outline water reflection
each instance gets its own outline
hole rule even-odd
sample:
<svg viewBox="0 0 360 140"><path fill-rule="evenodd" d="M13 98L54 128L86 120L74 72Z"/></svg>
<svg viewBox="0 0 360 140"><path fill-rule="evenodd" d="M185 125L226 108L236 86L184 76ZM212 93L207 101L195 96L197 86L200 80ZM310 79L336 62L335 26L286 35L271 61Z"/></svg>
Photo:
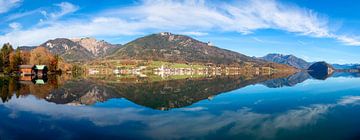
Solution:
<svg viewBox="0 0 360 140"><path fill-rule="evenodd" d="M330 77L331 77L333 73L321 72L313 71L309 71L308 74L310 74L312 78L314 78L320 80L325 80Z"/></svg>
<svg viewBox="0 0 360 140"><path fill-rule="evenodd" d="M295 86L295 85L303 82L312 77L306 72L299 72L297 73L296 73L287 77L285 77L273 79L268 80L262 83L268 87L273 88L278 88L286 86Z"/></svg>
<svg viewBox="0 0 360 140"><path fill-rule="evenodd" d="M87 77L74 79L68 76L48 76L43 85L33 79L28 80L6 77L0 78L1 96L3 101L0 105L0 128L1 139L14 139L37 138L44 139L55 137L61 139L110 139L114 138L131 139L299 139L310 139L316 137L316 139L356 139L359 131L357 127L360 123L358 111L353 111L360 109L360 88L356 83L360 83L360 78L347 78L351 77L358 77L358 73L335 73L325 81L315 80L310 74L301 72L292 75L284 74L262 75L243 75L200 77L175 77L163 80L151 76L139 77L126 75L105 77ZM16 127L21 127L21 131L11 131ZM334 132L329 128L333 128L339 130Z"/></svg>
<svg viewBox="0 0 360 140"><path fill-rule="evenodd" d="M286 76L288 74L274 74L270 75L243 75L223 76L199 77L180 79L156 80L145 78L131 77L127 76L119 81L110 77L102 78L96 77L98 78L91 77L79 79L75 79L63 78L67 76L53 76L40 79L37 78L25 81L12 78L1 78L5 82L1 85L5 88L9 88L11 90L4 90L5 93L2 96L4 102L8 101L12 96L14 92L17 97L31 94L38 98L58 104L79 105L91 105L99 102L103 102L113 98L125 98L137 104L155 109L166 110L173 108L179 108L187 106L204 99L210 99L219 94L269 80Z"/></svg>
<svg viewBox="0 0 360 140"><path fill-rule="evenodd" d="M1 97L3 102L10 100L12 96L19 97L25 96L30 94L40 99L45 99L46 101L58 104L79 105L92 105L99 102L104 102L110 99L117 98L124 98L139 105L160 110L168 110L174 108L179 108L184 107L205 99L211 100L216 95L259 83L271 88L278 88L286 86L290 87L303 82L313 77L306 72L299 72L291 75L279 73L270 75L242 75L220 76L202 77L176 78L164 79L160 80L152 77L138 77L133 75L129 75L121 77L116 76L98 77L90 77L74 79L68 75L43 77L17 78L6 77L0 78L0 86L2 90ZM359 74L345 73L336 73L335 77L350 76L356 76Z"/></svg>
<svg viewBox="0 0 360 140"><path fill-rule="evenodd" d="M58 106L44 101L38 102L32 98L28 98L24 100L20 100L16 99L5 105L7 107L17 112L27 111L52 117L51 121L58 120L62 118L77 120L88 120L92 123L101 128L105 128L120 125L126 125L126 122L139 122L139 125L128 125L127 129L121 129L122 133L117 134L111 132L105 133L112 136L121 136L123 132L130 134L129 130L137 131L137 135L132 135L131 138L140 138L145 137L157 139L170 139L193 138L207 138L216 139L220 137L229 138L252 137L256 139L273 138L279 133L289 131L316 123L323 115L328 114L331 109L359 104L360 102L360 96L350 96L341 99L335 103L325 104L315 104L278 113L272 114L257 112L249 108L240 108L236 110L226 110L215 113L210 112L206 110L195 110L190 113L186 110L181 110L176 112L160 113L149 112L139 108L94 108L87 106L76 107L72 106ZM53 129L57 130L62 129L66 126L55 123L58 126ZM59 131L64 135L58 138L68 136L69 132ZM303 139L311 138L304 136ZM91 136L95 134L85 134ZM223 130L227 133L222 134ZM45 123L50 120L44 120ZM74 135L74 132L69 134ZM282 136L286 138L285 134Z"/></svg>

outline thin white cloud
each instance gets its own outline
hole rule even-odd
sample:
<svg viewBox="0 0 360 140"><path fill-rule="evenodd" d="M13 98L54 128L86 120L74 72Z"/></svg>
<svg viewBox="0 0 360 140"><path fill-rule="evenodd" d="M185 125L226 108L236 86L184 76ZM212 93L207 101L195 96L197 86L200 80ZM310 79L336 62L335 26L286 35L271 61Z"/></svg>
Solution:
<svg viewBox="0 0 360 140"><path fill-rule="evenodd" d="M16 45L37 45L49 39L59 37L78 37L89 36L118 37L123 35L136 34L143 34L155 32L167 31L198 36L205 35L209 32L217 31L224 32L237 32L243 34L250 34L257 30L268 29L280 30L306 36L321 38L330 38L342 42L346 45L360 46L359 39L349 36L345 36L339 35L329 30L328 20L311 10L291 5L286 5L274 0L263 1L251 0L244 0L229 4L230 3L220 2L215 4L199 0L192 1L190 0L177 1L173 0L166 1L160 0L145 0L136 5L114 9L106 10L95 15L91 18L77 19L66 19L61 20L60 17L78 10L78 6L65 2L56 5L62 10L54 13L50 13L44 12L45 15L56 20L47 24L47 26L37 26L19 31L13 31L0 36L0 42L10 42Z"/></svg>
<svg viewBox="0 0 360 140"><path fill-rule="evenodd" d="M198 32L190 31L188 32L179 32L179 34L189 35L198 36L205 36L209 34L205 32Z"/></svg>
<svg viewBox="0 0 360 140"><path fill-rule="evenodd" d="M135 30L142 28L143 24L135 23L129 23L125 21L120 19L108 18L97 18L92 20L79 22L78 21L60 22L51 22L51 25L46 27L38 27L31 29L23 30L19 30L13 31L7 34L0 37L0 42L10 42L16 46L27 45L38 45L43 42L49 39L54 38L61 37L76 38L86 36L111 36L124 35L128 35L141 34Z"/></svg>
<svg viewBox="0 0 360 140"><path fill-rule="evenodd" d="M78 6L71 4L73 3L65 2L61 2L63 3L55 4L56 7L57 5L60 9L60 11L58 12L50 13L49 16L54 19L56 19L68 14L72 13L78 10L79 8Z"/></svg>
<svg viewBox="0 0 360 140"><path fill-rule="evenodd" d="M253 41L254 40L258 42L263 43L264 41L256 37L253 37Z"/></svg>
<svg viewBox="0 0 360 140"><path fill-rule="evenodd" d="M0 14L5 13L12 9L13 8L18 6L22 1L20 0L0 0Z"/></svg>
<svg viewBox="0 0 360 140"><path fill-rule="evenodd" d="M360 38L358 37L341 36L335 36L335 38L336 38L342 42L348 45L353 46L360 46Z"/></svg>
<svg viewBox="0 0 360 140"><path fill-rule="evenodd" d="M10 23L9 26L11 28L14 30L18 30L22 28L22 25L20 23L14 22L12 23Z"/></svg>
<svg viewBox="0 0 360 140"><path fill-rule="evenodd" d="M22 18L23 17L29 16L38 12L39 12L39 9L34 10L30 11L29 11L17 13L12 14L6 17L5 20L6 22L11 21Z"/></svg>

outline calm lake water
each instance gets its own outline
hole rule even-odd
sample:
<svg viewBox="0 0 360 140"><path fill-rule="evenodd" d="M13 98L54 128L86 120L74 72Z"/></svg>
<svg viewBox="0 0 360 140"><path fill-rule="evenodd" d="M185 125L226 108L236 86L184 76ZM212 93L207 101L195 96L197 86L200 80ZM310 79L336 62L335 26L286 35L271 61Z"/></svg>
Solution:
<svg viewBox="0 0 360 140"><path fill-rule="evenodd" d="M360 139L360 74L354 73L336 73L331 76L318 78L305 73L296 73L298 74L283 77L278 75L266 76L224 76L169 79L164 80L134 77L91 77L74 79L65 77L49 77L45 80L29 81L13 78L0 78L0 84L2 101L0 105L0 139L108 139L116 138L120 139L287 139Z"/></svg>

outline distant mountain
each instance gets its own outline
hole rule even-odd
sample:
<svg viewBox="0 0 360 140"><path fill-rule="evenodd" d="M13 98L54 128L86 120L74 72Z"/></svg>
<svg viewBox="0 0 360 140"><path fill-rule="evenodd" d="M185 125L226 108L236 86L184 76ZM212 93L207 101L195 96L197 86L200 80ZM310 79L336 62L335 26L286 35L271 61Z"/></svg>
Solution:
<svg viewBox="0 0 360 140"><path fill-rule="evenodd" d="M342 70L351 69L360 69L360 64L332 64L332 66L336 69L344 69Z"/></svg>
<svg viewBox="0 0 360 140"><path fill-rule="evenodd" d="M126 44L111 55L106 58L111 59L126 59L149 60L153 60L183 63L207 63L228 65L251 66L262 66L271 64L269 62L255 58L249 57L245 55L239 53L224 49L219 48L208 43L201 42L188 36L172 34L167 32L157 34L153 34L137 39ZM272 67L282 67L287 66L272 63Z"/></svg>
<svg viewBox="0 0 360 140"><path fill-rule="evenodd" d="M335 69L332 67L333 66L325 62L317 62L313 64L308 68L309 72L309 73L313 78L318 79L325 79L331 75L334 71Z"/></svg>
<svg viewBox="0 0 360 140"><path fill-rule="evenodd" d="M102 40L101 41L91 38L70 39L64 38L56 38L58 39L50 40L40 45L41 46L47 48L51 53L56 54L62 57L67 61L86 61L101 57L103 57L113 52L120 45L113 45Z"/></svg>
<svg viewBox="0 0 360 140"><path fill-rule="evenodd" d="M34 49L35 48L37 47L35 46L18 46L17 49L24 51L30 51Z"/></svg>
<svg viewBox="0 0 360 140"><path fill-rule="evenodd" d="M282 64L283 64L295 67L299 69L307 69L310 65L311 64L302 59L292 55L273 54L272 54L269 54L263 57L260 57L260 59L262 59L266 61Z"/></svg>

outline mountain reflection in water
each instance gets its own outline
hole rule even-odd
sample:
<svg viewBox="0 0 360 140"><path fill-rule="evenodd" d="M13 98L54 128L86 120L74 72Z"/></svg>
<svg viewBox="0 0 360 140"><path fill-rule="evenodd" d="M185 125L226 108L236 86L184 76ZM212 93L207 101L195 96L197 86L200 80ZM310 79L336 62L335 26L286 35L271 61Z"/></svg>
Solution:
<svg viewBox="0 0 360 140"><path fill-rule="evenodd" d="M360 78L347 78L360 76L356 73L335 73L325 80L316 80L307 73L302 72L291 75L285 74L261 75L243 75L200 77L196 76L185 78L170 78L163 80L149 76L145 78L133 76L92 77L72 78L66 75L58 76L49 76L44 82L39 79L28 80L6 77L0 78L1 97L3 101L0 105L0 128L1 138L12 139L38 138L43 139L54 137L61 139L110 139L114 138L131 139L298 139L308 139L312 138L321 139L357 139L357 127L360 123L357 119L360 115L356 110L360 109L360 88L356 83L360 82ZM333 127L337 132L329 133ZM12 128L22 128L14 132Z"/></svg>
<svg viewBox="0 0 360 140"><path fill-rule="evenodd" d="M300 72L292 75L279 73L270 75L242 75L222 76L200 77L180 79L172 79L151 81L147 78L131 77L126 77L116 81L116 77L110 77L96 78L92 77L73 79L69 76L52 76L46 77L46 83L38 84L35 82L43 79L32 79L32 81L21 81L21 79L8 77L4 78L0 78L1 83L0 87L2 90L1 97L3 102L10 100L13 95L20 97L28 95L32 95L40 99L44 99L49 102L60 104L78 105L82 104L87 105L91 105L100 102L104 102L113 98L124 98L140 105L159 110L167 110L173 108L179 108L184 107L205 99L210 99L219 94L259 83L271 88L279 88L285 86L293 86L299 83L303 82L311 77L307 72ZM340 73L335 76L346 76L345 73ZM353 76L355 74L347 73L347 74Z"/></svg>
<svg viewBox="0 0 360 140"><path fill-rule="evenodd" d="M49 102L60 104L78 105L82 104L87 105L91 105L100 102L104 102L113 98L124 98L140 105L159 110L167 110L173 108L179 108L187 106L204 99L210 99L219 94L241 88L250 85L263 82L272 79L276 79L289 76L286 74L277 73L279 74L265 75L242 75L222 76L200 77L179 79L154 80L149 78L127 77L116 80L116 77L107 77L103 78L97 77L91 77L76 79L72 79L68 76L53 76L47 77L47 83L43 84L36 84L34 79L32 81L19 81L19 79L7 77L8 78L1 78L2 98L3 102L10 100L14 93L18 97L26 96L30 94L40 99L44 99ZM288 81L276 81L279 82L290 82Z"/></svg>

